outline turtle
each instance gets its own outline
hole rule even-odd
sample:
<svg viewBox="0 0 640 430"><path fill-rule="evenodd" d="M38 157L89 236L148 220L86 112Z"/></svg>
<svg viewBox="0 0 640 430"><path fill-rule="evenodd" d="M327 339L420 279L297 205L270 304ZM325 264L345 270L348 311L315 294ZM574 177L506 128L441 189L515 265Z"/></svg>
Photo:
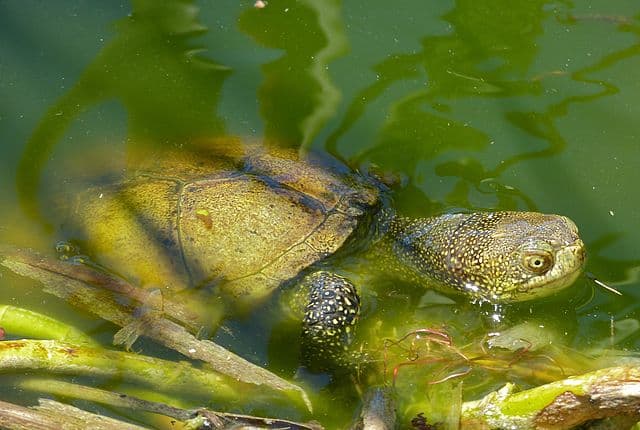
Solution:
<svg viewBox="0 0 640 430"><path fill-rule="evenodd" d="M173 152L149 157L124 178L96 185L76 194L72 217L87 246L101 264L142 285L154 285L173 291L211 291L240 309L255 306L286 283L304 294L303 336L326 349L340 350L359 315L360 303L358 288L350 279L331 270L332 255L375 248L379 257L376 264L421 286L490 302L513 302L546 296L572 284L582 269L586 251L575 224L565 216L532 212L502 211L447 213L412 219L393 210L391 186L375 175L363 173L324 153L307 153L229 138L207 143L206 150Z"/></svg>

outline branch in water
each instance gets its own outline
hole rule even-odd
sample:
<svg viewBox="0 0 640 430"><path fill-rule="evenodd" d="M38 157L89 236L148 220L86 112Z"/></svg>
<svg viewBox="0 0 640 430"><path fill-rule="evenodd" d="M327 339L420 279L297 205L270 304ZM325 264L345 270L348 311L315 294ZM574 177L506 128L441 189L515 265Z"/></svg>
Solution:
<svg viewBox="0 0 640 430"><path fill-rule="evenodd" d="M0 401L0 428L11 430L21 430L28 429L41 430L80 429L125 430L145 430L145 428L104 416L93 414L71 406L46 399L39 399L40 406L26 407Z"/></svg>
<svg viewBox="0 0 640 430"><path fill-rule="evenodd" d="M130 346L141 333L155 341L188 357L206 362L215 370L243 382L258 385L263 385L288 394L294 394L301 397L307 409L312 410L310 399L304 390L267 370L250 362L215 343L207 340L199 340L184 327L164 317L164 312L150 313L140 318L134 316L135 311L147 302L140 302L138 298L145 300L149 297L149 293L133 286L120 279L112 278L113 283L129 298L135 298L134 306L123 304L113 293L113 289L104 287L112 284L109 275L85 266L72 265L53 259L41 256L31 251L5 246L0 246L0 263L18 274L40 281L45 287L45 291L57 296L84 310L92 313L123 328L115 339ZM85 280L92 279L94 275L102 277L101 288L97 288Z"/></svg>
<svg viewBox="0 0 640 430"><path fill-rule="evenodd" d="M91 387L50 379L28 379L20 383L20 388L62 396L68 398L80 399L111 406L141 412L149 412L176 419L183 422L187 428L228 428L243 425L253 428L278 428L296 430L320 430L324 428L316 423L300 423L274 418L269 418L235 414L210 410L205 408L186 410L162 403L149 401L132 396ZM205 427L206 423L210 423L210 427Z"/></svg>
<svg viewBox="0 0 640 430"><path fill-rule="evenodd" d="M491 393L480 400L463 404L460 429L508 428L557 430L568 429L589 421L615 417L628 418L632 424L640 419L640 368L633 366L624 366L604 369L554 382L513 394L513 385L508 385L497 391Z"/></svg>

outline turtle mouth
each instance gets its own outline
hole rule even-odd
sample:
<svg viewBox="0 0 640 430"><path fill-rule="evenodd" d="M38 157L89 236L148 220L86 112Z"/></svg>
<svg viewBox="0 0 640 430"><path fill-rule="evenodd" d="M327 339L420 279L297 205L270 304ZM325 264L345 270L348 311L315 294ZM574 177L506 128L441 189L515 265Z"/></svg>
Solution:
<svg viewBox="0 0 640 430"><path fill-rule="evenodd" d="M584 244L581 239L576 239L572 244L563 246L556 252L555 263L552 269L543 275L534 278L517 288L510 301L524 301L548 296L572 285L581 274L586 262L586 253Z"/></svg>
<svg viewBox="0 0 640 430"><path fill-rule="evenodd" d="M570 245L565 247L557 253L561 256L558 258L564 257L569 264L567 265L572 268L567 272L567 276L573 274L574 272L579 274L585 266L587 256L585 246L582 240L578 238Z"/></svg>

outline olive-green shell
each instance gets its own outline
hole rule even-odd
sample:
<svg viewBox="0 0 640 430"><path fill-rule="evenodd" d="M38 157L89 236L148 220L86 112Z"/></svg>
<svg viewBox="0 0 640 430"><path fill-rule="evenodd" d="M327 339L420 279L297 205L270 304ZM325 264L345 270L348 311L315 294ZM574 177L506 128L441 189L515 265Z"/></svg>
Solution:
<svg viewBox="0 0 640 430"><path fill-rule="evenodd" d="M123 182L90 189L79 196L74 218L81 224L93 254L104 265L143 285L162 287L175 291L188 287L215 286L241 300L251 301L264 297L284 281L294 277L305 268L339 249L354 230L362 216L379 201L379 189L365 179L332 160L301 161L293 152L280 150L267 152L255 147L204 158L201 154L175 154L150 163Z"/></svg>

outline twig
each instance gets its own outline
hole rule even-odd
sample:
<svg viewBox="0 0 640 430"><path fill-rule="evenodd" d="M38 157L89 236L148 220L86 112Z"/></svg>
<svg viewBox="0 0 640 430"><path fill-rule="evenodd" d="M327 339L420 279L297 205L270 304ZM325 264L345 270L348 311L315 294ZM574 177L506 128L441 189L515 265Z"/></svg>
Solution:
<svg viewBox="0 0 640 430"><path fill-rule="evenodd" d="M0 401L0 428L11 430L22 430L26 429L35 430L82 430L86 429L105 430L142 430L146 428L111 418L86 412L71 406L46 399L39 399L40 406L26 407Z"/></svg>
<svg viewBox="0 0 640 430"><path fill-rule="evenodd" d="M48 272L60 280L67 278L87 284L131 299L143 304L148 304L150 292L144 289L135 287L121 278L82 264L74 264L43 256L34 251L20 248L9 245L0 244L0 259L9 263L18 262L30 266L34 269L39 269L44 275ZM182 324L192 332L196 333L201 329L201 324L197 316L184 305L163 297L162 307L164 314Z"/></svg>
<svg viewBox="0 0 640 430"><path fill-rule="evenodd" d="M205 408L188 410L175 407L162 403L149 401L132 396L66 382L50 379L28 379L20 383L21 388L63 396L69 398L81 399L117 407L138 411L150 412L174 418L188 425L203 419L211 423L214 427L218 421L221 425L236 424L242 424L254 426L265 426L265 428L280 428L304 430L322 430L321 425L314 423L300 423L274 418L268 418L236 414L214 411Z"/></svg>
<svg viewBox="0 0 640 430"><path fill-rule="evenodd" d="M358 418L351 427L352 430L391 430L396 428L396 423L395 402L393 390L388 387L371 387L364 396L362 409Z"/></svg>
<svg viewBox="0 0 640 430"><path fill-rule="evenodd" d="M617 416L629 416L633 420L640 420L640 368L633 366L624 366L604 369L554 382L513 394L513 385L507 385L500 390L489 394L480 400L463 404L460 429L497 428L507 428L557 430L572 428L588 421Z"/></svg>

